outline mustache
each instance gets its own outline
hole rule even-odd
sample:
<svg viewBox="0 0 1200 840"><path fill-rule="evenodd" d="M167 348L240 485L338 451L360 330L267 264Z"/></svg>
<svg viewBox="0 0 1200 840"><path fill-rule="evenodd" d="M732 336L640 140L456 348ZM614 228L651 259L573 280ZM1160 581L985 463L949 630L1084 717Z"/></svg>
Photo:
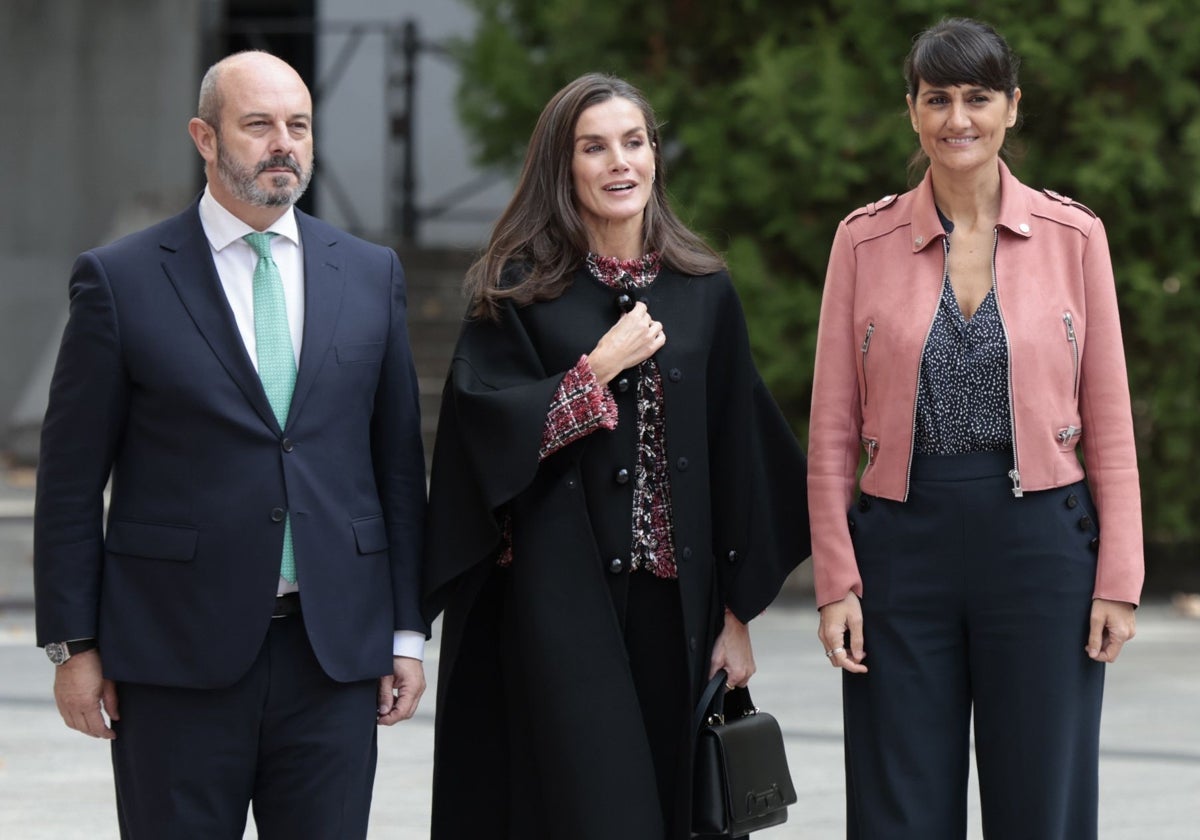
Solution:
<svg viewBox="0 0 1200 840"><path fill-rule="evenodd" d="M275 156L261 162L257 166L255 172L255 176L270 168L286 168L293 172L298 178L302 177L301 167L297 161L291 156Z"/></svg>

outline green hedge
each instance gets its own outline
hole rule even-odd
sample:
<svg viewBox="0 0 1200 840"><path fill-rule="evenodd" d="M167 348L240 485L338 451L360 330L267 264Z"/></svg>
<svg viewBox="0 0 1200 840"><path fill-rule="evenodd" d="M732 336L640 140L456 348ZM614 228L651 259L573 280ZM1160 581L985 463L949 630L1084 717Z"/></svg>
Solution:
<svg viewBox="0 0 1200 840"><path fill-rule="evenodd" d="M470 0L481 16L475 37L456 46L464 68L459 107L484 165L517 166L537 114L554 91L582 72L599 69L623 76L644 88L663 120L669 184L679 212L728 255L749 316L756 354L766 379L803 438L806 429L817 316L828 249L838 220L855 207L907 186L906 162L917 144L906 116L901 65L913 35L944 15L974 15L995 24L1022 58L1023 126L1010 140L1014 172L1030 186L1048 187L1082 200L1105 219L1116 269L1133 391L1148 539L1170 542L1200 537L1200 479L1198 393L1200 386L1200 247L1200 19L1193 0L1086 0L938 3L921 0L743 0L739 2L617 0Z"/></svg>

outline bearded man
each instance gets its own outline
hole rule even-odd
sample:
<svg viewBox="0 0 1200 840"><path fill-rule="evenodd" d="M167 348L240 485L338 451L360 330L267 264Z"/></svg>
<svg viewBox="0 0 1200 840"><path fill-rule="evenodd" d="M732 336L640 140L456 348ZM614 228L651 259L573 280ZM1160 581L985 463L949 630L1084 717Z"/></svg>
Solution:
<svg viewBox="0 0 1200 840"><path fill-rule="evenodd" d="M376 760L376 727L412 717L425 684L421 660L428 631L417 604L426 487L416 382L406 328L404 276L395 252L347 235L293 208L313 175L313 119L310 92L294 68L264 52L225 57L205 74L190 135L204 161L207 185L198 201L178 216L78 257L70 281L70 307L42 433L35 524L36 636L56 667L55 700L68 727L110 741L122 838L240 840L252 806L259 837L365 838ZM112 481L106 521L103 492Z"/></svg>

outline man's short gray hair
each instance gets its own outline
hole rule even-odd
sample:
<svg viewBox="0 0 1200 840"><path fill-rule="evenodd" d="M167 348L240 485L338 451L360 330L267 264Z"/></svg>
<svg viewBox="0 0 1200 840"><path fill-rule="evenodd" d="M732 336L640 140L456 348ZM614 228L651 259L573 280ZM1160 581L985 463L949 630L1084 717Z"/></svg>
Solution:
<svg viewBox="0 0 1200 840"><path fill-rule="evenodd" d="M219 134L220 128L220 118L223 105L223 98L219 88L219 77L224 70L228 62L239 57L255 53L270 54L262 50L245 50L227 56L214 64L207 70L202 79L200 86L197 117L209 125L213 130Z"/></svg>
<svg viewBox="0 0 1200 840"><path fill-rule="evenodd" d="M219 77L223 69L223 60L211 66L203 76L200 86L197 116L219 134L220 127L220 116L223 104L222 97L218 86Z"/></svg>

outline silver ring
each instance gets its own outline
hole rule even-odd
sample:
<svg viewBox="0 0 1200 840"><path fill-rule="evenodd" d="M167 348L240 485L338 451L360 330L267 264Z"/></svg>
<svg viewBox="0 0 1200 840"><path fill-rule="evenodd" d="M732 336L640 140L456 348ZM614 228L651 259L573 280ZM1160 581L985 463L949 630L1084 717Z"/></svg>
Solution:
<svg viewBox="0 0 1200 840"><path fill-rule="evenodd" d="M734 686L728 682L726 682L726 689L730 691L734 690Z"/></svg>
<svg viewBox="0 0 1200 840"><path fill-rule="evenodd" d="M827 652L826 656L832 660L837 654L846 652L844 647L838 647Z"/></svg>

